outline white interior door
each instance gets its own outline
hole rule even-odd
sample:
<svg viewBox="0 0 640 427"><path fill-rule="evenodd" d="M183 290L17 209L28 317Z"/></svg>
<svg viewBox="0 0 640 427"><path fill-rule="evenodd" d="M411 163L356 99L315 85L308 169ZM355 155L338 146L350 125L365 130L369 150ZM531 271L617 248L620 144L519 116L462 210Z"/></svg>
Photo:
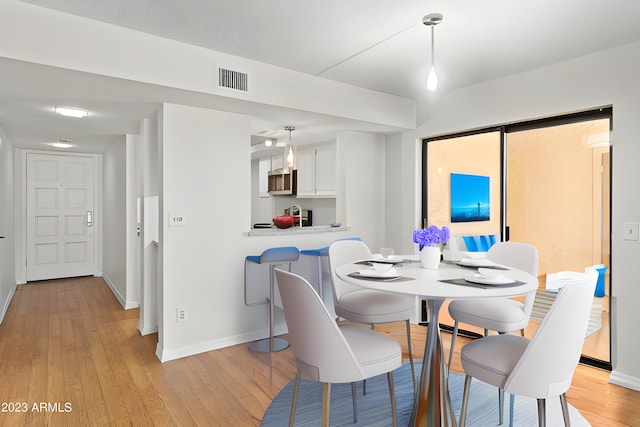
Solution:
<svg viewBox="0 0 640 427"><path fill-rule="evenodd" d="M93 230L94 214L94 181L95 161L90 157L28 153L27 161L27 281L90 275L94 272Z"/></svg>

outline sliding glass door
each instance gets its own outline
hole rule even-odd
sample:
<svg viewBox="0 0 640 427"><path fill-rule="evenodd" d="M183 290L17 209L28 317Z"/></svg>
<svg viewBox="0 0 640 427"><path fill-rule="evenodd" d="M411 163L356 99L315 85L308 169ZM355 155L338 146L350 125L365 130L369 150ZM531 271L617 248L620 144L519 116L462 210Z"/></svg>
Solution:
<svg viewBox="0 0 640 427"><path fill-rule="evenodd" d="M588 267L597 266L603 275L603 290L594 299L588 337L585 342L583 360L610 369L610 251L610 148L611 108L534 121L512 124L471 133L451 135L423 141L423 220L426 224L449 225L454 235L495 234L498 239L531 243L537 247L540 255L539 276L540 287L532 322L538 322L550 300L545 291L547 279L564 271L583 271ZM487 177L490 183L489 218L480 221L455 222L452 217L451 174ZM483 331L468 327L471 334Z"/></svg>
<svg viewBox="0 0 640 427"><path fill-rule="evenodd" d="M602 292L597 292L593 304L588 334L583 352L586 357L610 363L609 310L610 233L609 206L610 197L609 178L609 151L610 119L597 119L555 125L553 121L530 128L521 129L515 126L506 129L506 175L505 222L509 240L530 243L538 248L540 257L539 270L541 288L564 271L582 271L596 265L602 273ZM534 307L533 320L540 320L551 301L542 289Z"/></svg>

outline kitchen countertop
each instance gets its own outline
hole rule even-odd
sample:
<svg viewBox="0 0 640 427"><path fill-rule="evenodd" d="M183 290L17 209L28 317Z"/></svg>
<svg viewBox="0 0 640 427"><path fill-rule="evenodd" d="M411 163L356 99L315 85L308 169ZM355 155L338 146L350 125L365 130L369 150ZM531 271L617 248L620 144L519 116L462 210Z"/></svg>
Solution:
<svg viewBox="0 0 640 427"><path fill-rule="evenodd" d="M350 231L350 226L331 227L330 225L319 225L317 226L311 226L303 227L295 226L284 229L280 229L274 226L271 228L266 228L252 229L248 232L248 236L252 237L263 236L299 235L301 234L324 233Z"/></svg>

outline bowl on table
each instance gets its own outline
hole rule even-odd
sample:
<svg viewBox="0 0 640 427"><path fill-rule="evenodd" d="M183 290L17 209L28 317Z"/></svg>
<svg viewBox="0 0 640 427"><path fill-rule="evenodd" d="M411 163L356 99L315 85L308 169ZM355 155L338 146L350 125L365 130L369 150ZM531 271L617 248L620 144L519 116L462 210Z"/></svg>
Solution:
<svg viewBox="0 0 640 427"><path fill-rule="evenodd" d="M277 227L281 229L285 229L290 227L294 225L295 217L293 216L277 216L272 218L273 223Z"/></svg>
<svg viewBox="0 0 640 427"><path fill-rule="evenodd" d="M375 261L371 263L374 270L377 272L383 273L388 271L393 267L393 263L379 263Z"/></svg>

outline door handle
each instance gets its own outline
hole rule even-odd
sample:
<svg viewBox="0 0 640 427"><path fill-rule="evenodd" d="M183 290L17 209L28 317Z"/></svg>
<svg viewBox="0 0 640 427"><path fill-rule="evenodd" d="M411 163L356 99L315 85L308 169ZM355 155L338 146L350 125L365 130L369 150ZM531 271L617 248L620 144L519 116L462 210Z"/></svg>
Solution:
<svg viewBox="0 0 640 427"><path fill-rule="evenodd" d="M92 217L92 211L87 211L86 216L86 226L88 227L92 227L92 222L93 224Z"/></svg>

